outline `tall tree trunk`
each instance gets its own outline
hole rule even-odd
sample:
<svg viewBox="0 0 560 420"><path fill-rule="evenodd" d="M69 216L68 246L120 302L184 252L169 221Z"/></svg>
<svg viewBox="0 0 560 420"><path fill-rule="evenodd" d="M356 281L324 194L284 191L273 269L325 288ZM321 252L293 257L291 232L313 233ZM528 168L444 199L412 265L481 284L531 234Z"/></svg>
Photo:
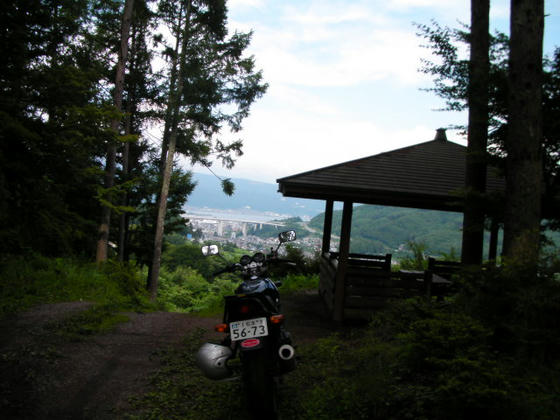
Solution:
<svg viewBox="0 0 560 420"><path fill-rule="evenodd" d="M506 144L507 158L507 190L504 235L504 254L510 262L535 269L538 257L541 213L542 175L542 51L544 20L544 0L511 0L511 34L509 64L509 110L508 133Z"/></svg>
<svg viewBox="0 0 560 420"><path fill-rule="evenodd" d="M158 285L164 230L164 225L167 205L167 201L170 185L175 150L176 144L180 111L180 103L183 91L183 83L186 64L186 53L189 34L190 0L186 4L185 20L184 27L181 38L181 51L178 62L178 77L175 89L170 92L170 101L171 111L166 114L171 120L169 127L169 140L167 144L167 152L165 161L165 165L162 176L162 184L158 202L158 210L154 243L154 252L148 280L148 287L152 301L156 299L157 295Z"/></svg>
<svg viewBox="0 0 560 420"><path fill-rule="evenodd" d="M119 240L118 253L119 261L122 262L125 260L125 249L127 246L128 212L122 212L119 217ZM128 181L129 169L130 147L130 142L125 142L123 146L122 169L123 181ZM131 115L132 109L130 97L127 103L127 113L125 117L125 134L127 135L131 134ZM124 207L128 205L128 192L125 190L121 203Z"/></svg>
<svg viewBox="0 0 560 420"><path fill-rule="evenodd" d="M116 109L120 112L122 107L122 99L124 84L124 73L128 50L128 40L132 15L134 0L126 0L123 14L123 18L121 28L121 43L118 56L118 60L115 79L114 104ZM110 226L111 212L111 207L103 204L102 209L101 222L98 231L99 235L97 245L96 262L100 263L107 260L107 252ZM116 142L112 138L108 143L104 185L106 190L111 189L114 185L114 180L116 169ZM116 137L118 134L121 118L114 118L111 123L111 129Z"/></svg>
<svg viewBox="0 0 560 420"><path fill-rule="evenodd" d="M174 102L175 98L174 94L177 88L178 63L180 52L181 40L183 33L179 24L174 32L175 38L175 45L171 59L171 64L169 88L168 102L165 115L164 126L160 156L160 171L162 178L165 171L171 127L175 124ZM157 295L157 279L154 287L152 280L152 269L153 261L149 269L147 281L147 287L149 291L155 287ZM156 207L160 212L161 202L161 187L157 194L156 201ZM181 7L178 12L178 21L181 22L183 18L183 10ZM154 237L157 237L157 221L154 231ZM157 270L159 274L159 266Z"/></svg>
<svg viewBox="0 0 560 420"><path fill-rule="evenodd" d="M468 99L469 107L468 130L468 145L466 161L466 175L465 182L466 192L462 241L462 262L466 264L481 264L483 252L484 230L484 221L485 215L483 205L481 201L486 185L486 153L488 134L488 112L489 51L489 0L471 0L471 32Z"/></svg>

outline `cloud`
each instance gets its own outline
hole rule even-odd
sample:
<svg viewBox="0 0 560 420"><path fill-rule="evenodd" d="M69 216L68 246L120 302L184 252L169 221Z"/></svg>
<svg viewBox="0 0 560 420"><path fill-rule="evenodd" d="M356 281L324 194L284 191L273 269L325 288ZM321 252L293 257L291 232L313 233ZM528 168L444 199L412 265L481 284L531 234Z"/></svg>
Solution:
<svg viewBox="0 0 560 420"><path fill-rule="evenodd" d="M264 1L262 0L229 0L228 3L228 7L229 9L240 8L248 7L249 8L259 8L264 7Z"/></svg>
<svg viewBox="0 0 560 420"><path fill-rule="evenodd" d="M251 50L269 82L303 86L350 86L364 82L391 79L396 83L411 84L421 83L425 77L417 71L421 58L429 53L419 46L421 42L411 22L397 22L382 9L377 9L369 3L346 4L334 2L299 2L286 5L278 9L274 20L254 20L254 35ZM231 26L247 30L249 26L232 22Z"/></svg>
<svg viewBox="0 0 560 420"><path fill-rule="evenodd" d="M451 123L463 123L464 115L450 121L449 115L435 115L429 110L440 107L440 102L429 95L417 95L418 88L432 85L427 76L418 72L421 58L429 55L429 50L419 47L424 42L417 36L412 21L427 22L433 17L450 19L442 24L455 24L457 18L468 17L468 2L451 2L447 0L355 0L351 2L340 0L238 0L229 3L231 13L230 28L255 32L249 53L255 56L257 67L263 69L265 79L270 85L267 95L255 103L240 135L244 140L244 154L229 175L223 170L224 175L272 182L278 178L402 147L432 139L438 126L446 126ZM448 138L454 139L453 132L448 132Z"/></svg>
<svg viewBox="0 0 560 420"><path fill-rule="evenodd" d="M247 123L244 130L244 155L238 161L235 168L235 176L271 182L278 178L392 150L433 139L435 134L435 128L424 125L398 128L388 128L370 121L358 120L349 120L341 116L332 116L328 118L299 112L297 108L290 112L284 112L280 114L264 109L258 109ZM452 132L449 137L453 138Z"/></svg>

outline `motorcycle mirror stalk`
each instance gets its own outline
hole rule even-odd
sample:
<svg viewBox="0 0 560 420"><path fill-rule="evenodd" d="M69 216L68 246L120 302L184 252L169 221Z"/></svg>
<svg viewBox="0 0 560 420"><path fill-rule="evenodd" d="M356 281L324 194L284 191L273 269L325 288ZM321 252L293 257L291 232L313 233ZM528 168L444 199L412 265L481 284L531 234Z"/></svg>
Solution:
<svg viewBox="0 0 560 420"><path fill-rule="evenodd" d="M211 256L216 255L226 262L230 263L220 254L218 245L214 244L210 245L206 245L201 248L201 251L204 256Z"/></svg>
<svg viewBox="0 0 560 420"><path fill-rule="evenodd" d="M279 233L278 237L279 241L279 243L275 250L272 252L275 256L279 249L284 243L294 241L296 240L296 231L292 230L288 230L290 231L286 231Z"/></svg>

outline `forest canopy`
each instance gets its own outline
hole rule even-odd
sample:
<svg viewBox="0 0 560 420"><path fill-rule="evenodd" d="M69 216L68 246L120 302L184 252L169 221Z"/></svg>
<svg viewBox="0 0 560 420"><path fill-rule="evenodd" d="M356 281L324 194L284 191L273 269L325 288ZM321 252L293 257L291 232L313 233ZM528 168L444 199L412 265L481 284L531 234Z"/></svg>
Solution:
<svg viewBox="0 0 560 420"><path fill-rule="evenodd" d="M184 226L181 209L195 185L190 173L176 164L177 156L168 152L170 141L174 142L177 153L191 161L209 166L216 161L231 169L242 150L242 140L226 143L221 134L239 131L252 103L267 90L261 72L255 68L253 57L245 55L252 33L228 33L226 1L190 0L10 0L0 8L0 19L4 28L0 33L4 52L0 67L0 254L19 254L33 252L54 256L75 255L90 258L94 257L103 207L110 215L105 242L125 261L132 257L141 265L151 264L158 202L161 193L166 157L171 159L167 208L164 214L166 234ZM161 127L162 136L158 138L147 132L149 127ZM221 180L224 191L231 193L234 187L228 180ZM124 76L119 83L119 70Z"/></svg>

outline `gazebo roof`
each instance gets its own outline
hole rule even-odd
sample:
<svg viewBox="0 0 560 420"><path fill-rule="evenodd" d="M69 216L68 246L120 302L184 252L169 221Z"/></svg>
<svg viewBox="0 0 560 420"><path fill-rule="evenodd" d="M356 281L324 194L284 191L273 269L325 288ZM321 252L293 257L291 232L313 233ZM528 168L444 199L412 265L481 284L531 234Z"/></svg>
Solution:
<svg viewBox="0 0 560 420"><path fill-rule="evenodd" d="M284 196L339 201L349 201L366 204L375 204L440 210L463 211L463 204L459 193L465 186L466 147L446 140L445 130L439 129L434 140L399 149L299 174L278 179L279 190ZM499 175L498 170L489 166L487 178L487 192L505 192L505 179Z"/></svg>

